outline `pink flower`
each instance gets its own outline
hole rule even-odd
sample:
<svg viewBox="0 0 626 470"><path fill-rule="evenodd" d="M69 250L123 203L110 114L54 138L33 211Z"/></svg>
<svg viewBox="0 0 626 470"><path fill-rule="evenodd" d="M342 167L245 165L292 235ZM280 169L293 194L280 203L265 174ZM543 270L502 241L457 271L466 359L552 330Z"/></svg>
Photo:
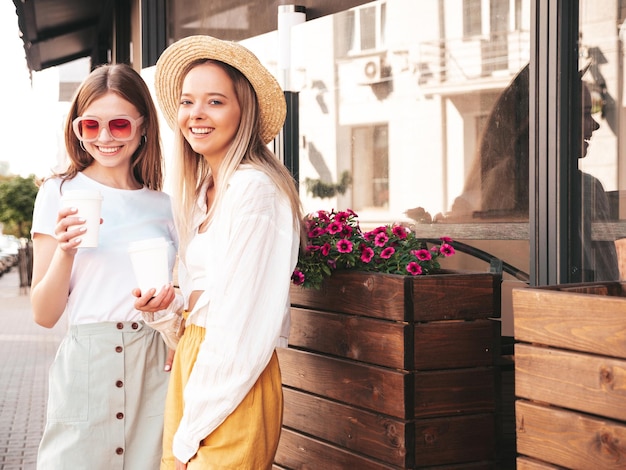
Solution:
<svg viewBox="0 0 626 470"><path fill-rule="evenodd" d="M389 238L385 232L380 232L375 235L374 242L376 246L381 247L385 246L385 245L389 239Z"/></svg>
<svg viewBox="0 0 626 470"><path fill-rule="evenodd" d="M450 245L446 243L444 243L440 248L440 252L443 256L447 257L452 255L456 253L455 252L454 248Z"/></svg>
<svg viewBox="0 0 626 470"><path fill-rule="evenodd" d="M360 256L361 261L365 263L369 263L372 259L374 256L374 251L369 247L364 247L361 252L361 258Z"/></svg>
<svg viewBox="0 0 626 470"><path fill-rule="evenodd" d="M308 232L308 238L310 239L317 238L321 236L325 233L326 233L326 229L319 227L314 227L313 229Z"/></svg>
<svg viewBox="0 0 626 470"><path fill-rule="evenodd" d="M348 240L344 239L343 239L338 242L337 243L337 250L341 253L348 253L352 252L353 246L352 242Z"/></svg>
<svg viewBox="0 0 626 470"><path fill-rule="evenodd" d="M402 240L406 239L408 234L406 228L402 226L398 225L394 225L392 229L392 233L397 237Z"/></svg>
<svg viewBox="0 0 626 470"><path fill-rule="evenodd" d="M338 233L342 231L343 225L340 221L334 221L328 225L328 233L333 234L334 234Z"/></svg>
<svg viewBox="0 0 626 470"><path fill-rule="evenodd" d="M395 253L395 249L392 247L387 247L381 252L380 257L384 259L388 259Z"/></svg>
<svg viewBox="0 0 626 470"><path fill-rule="evenodd" d="M304 282L305 278L304 274L300 271L296 269L293 273L291 278L294 285L302 285Z"/></svg>
<svg viewBox="0 0 626 470"><path fill-rule="evenodd" d="M341 222L342 224L346 223L350 215L348 212L339 212L335 215L335 219L333 220Z"/></svg>
<svg viewBox="0 0 626 470"><path fill-rule="evenodd" d="M331 247L332 246L328 243L326 243L321 247L321 251L322 255L326 256L330 253Z"/></svg>
<svg viewBox="0 0 626 470"><path fill-rule="evenodd" d="M411 253L412 254L418 259L423 261L427 261L433 258L431 254L428 250L424 249L419 249L421 250L412 250Z"/></svg>
<svg viewBox="0 0 626 470"><path fill-rule="evenodd" d="M451 243L453 241L450 237L444 236L439 238L441 239L440 240L444 242L445 243Z"/></svg>
<svg viewBox="0 0 626 470"><path fill-rule="evenodd" d="M326 223L330 221L330 216L329 218L328 212L324 211L325 210L321 210L317 212L317 216L320 221L322 222L326 222ZM314 219L313 222L315 222Z"/></svg>
<svg viewBox="0 0 626 470"><path fill-rule="evenodd" d="M422 274L422 268L419 264L419 263L413 261L407 264L406 268L407 272L414 276Z"/></svg>

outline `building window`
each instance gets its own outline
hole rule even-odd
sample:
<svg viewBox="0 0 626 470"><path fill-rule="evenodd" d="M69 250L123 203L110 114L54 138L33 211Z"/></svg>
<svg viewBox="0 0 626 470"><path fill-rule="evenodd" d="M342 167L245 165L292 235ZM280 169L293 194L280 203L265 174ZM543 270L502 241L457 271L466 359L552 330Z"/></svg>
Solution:
<svg viewBox="0 0 626 470"><path fill-rule="evenodd" d="M463 0L463 33L464 37L470 37L480 35L482 34L482 17L481 4L482 0Z"/></svg>
<svg viewBox="0 0 626 470"><path fill-rule="evenodd" d="M350 17L352 24L348 26L352 35L350 43L350 54L352 55L370 52L380 50L385 46L386 2L376 2L364 7L354 9L350 13Z"/></svg>
<svg viewBox="0 0 626 470"><path fill-rule="evenodd" d="M388 127L384 125L365 126L352 129L352 157L353 179L353 201L352 205L357 211L365 209L382 208L388 207L389 201L389 180Z"/></svg>

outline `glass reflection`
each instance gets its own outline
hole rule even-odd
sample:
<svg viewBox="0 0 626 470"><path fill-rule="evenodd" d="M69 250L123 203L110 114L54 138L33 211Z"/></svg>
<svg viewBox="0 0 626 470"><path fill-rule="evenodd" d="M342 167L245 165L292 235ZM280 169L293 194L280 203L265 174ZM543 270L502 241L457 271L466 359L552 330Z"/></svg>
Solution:
<svg viewBox="0 0 626 470"><path fill-rule="evenodd" d="M612 8L597 9L597 3L584 0L579 2L580 15L579 54L579 75L581 79L577 99L579 132L575 148L577 161L571 180L571 196L573 201L570 212L572 241L569 255L570 277L573 282L582 281L615 280L626 276L626 270L618 264L618 253L623 245L626 233L623 221L624 213L620 195L624 182L623 169L618 165L624 150L620 142L620 121L624 111L623 82L624 78L623 59L624 42L625 1L611 2Z"/></svg>
<svg viewBox="0 0 626 470"><path fill-rule="evenodd" d="M319 183L326 188L339 188L343 172L348 172L352 182L345 191L324 192L325 198L301 185L306 211L352 207L366 225L402 220L423 237L449 236L481 248L527 272L529 267L528 220L528 124L529 0L448 0L441 2L413 2L409 0L376 1L335 15L307 22L292 29L292 82L300 93L300 180ZM458 256L453 267L485 269L484 261Z"/></svg>

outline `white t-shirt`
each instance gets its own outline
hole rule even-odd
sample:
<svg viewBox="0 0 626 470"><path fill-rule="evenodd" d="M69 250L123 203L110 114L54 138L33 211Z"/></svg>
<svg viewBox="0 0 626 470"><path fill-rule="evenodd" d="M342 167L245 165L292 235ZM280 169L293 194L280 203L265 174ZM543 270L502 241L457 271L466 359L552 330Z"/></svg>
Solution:
<svg viewBox="0 0 626 470"><path fill-rule="evenodd" d="M65 311L71 324L83 324L108 321L141 321L141 313L133 308L135 298L130 293L137 285L128 252L128 244L133 241L159 237L165 238L169 243L169 262L171 274L175 261L178 242L172 214L170 197L165 193L144 188L137 190L120 190L98 183L81 173L74 178L64 182L62 190L99 190L103 197L101 214L102 222L99 233L99 244L97 248L79 248L75 257L70 282L70 293ZM40 188L36 198L33 216L32 234L39 233L53 236L61 204L61 178L47 179Z"/></svg>

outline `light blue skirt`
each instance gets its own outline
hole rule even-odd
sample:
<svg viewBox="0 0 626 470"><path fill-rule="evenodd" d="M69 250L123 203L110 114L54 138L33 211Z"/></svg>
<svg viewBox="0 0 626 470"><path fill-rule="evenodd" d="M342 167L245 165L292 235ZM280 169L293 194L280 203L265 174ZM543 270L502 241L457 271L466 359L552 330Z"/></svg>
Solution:
<svg viewBox="0 0 626 470"><path fill-rule="evenodd" d="M49 391L46 426L39 449L37 469L42 470L84 469L93 470L151 470L160 468L164 406L169 376L163 369L168 349L158 333L141 322L106 322L94 324L71 326L58 351L49 373Z"/></svg>

